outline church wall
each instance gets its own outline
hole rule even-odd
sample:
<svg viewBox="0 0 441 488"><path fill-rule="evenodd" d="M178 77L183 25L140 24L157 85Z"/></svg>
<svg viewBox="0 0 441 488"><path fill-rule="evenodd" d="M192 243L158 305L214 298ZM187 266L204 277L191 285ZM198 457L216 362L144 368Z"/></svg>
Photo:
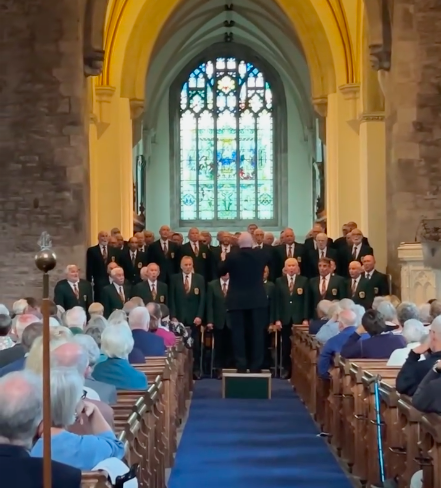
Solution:
<svg viewBox="0 0 441 488"><path fill-rule="evenodd" d="M288 173L287 185L288 201L287 208L282 208L283 226L293 226L298 238L302 239L310 229L313 221L312 183L312 167L313 149L312 134L308 136L303 127L298 109L291 94L288 90L286 94L288 121L287 119L288 149L287 159ZM170 161L169 106L169 97L165 96L162 102L158 114L156 136L156 141L152 146L152 153L146 174L146 227L156 232L163 223L170 223L171 205L178 204L171 193L170 182L171 166ZM207 225L205 229L216 231L220 229ZM276 196L281 194L281 189L276 188ZM269 228L266 230L279 230L273 228Z"/></svg>

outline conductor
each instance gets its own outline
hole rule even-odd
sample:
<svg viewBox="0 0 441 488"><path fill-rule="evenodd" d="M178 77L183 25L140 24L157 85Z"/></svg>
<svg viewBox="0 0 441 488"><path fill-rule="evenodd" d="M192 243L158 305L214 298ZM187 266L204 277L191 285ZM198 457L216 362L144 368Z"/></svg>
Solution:
<svg viewBox="0 0 441 488"><path fill-rule="evenodd" d="M229 285L225 302L231 325L233 346L237 372L244 373L249 369L251 373L260 373L264 359L266 319L267 315L267 296L262 278L265 267L268 263L268 255L257 249L253 249L253 242L252 237L249 233L245 232L238 237L238 250L227 255L221 255L222 261L219 265L220 276L224 276L229 272ZM251 349L247 358L247 343Z"/></svg>

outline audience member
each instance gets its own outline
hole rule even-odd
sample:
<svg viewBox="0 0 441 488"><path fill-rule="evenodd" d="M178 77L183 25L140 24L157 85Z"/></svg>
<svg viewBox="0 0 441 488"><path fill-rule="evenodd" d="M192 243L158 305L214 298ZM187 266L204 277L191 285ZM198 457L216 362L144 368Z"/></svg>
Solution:
<svg viewBox="0 0 441 488"><path fill-rule="evenodd" d="M150 330L151 317L146 307L135 307L129 315L129 324L134 341L134 351L140 351L143 357L160 356L165 356L165 343L163 338L154 334ZM135 363L133 354L131 353L129 360L132 364Z"/></svg>
<svg viewBox="0 0 441 488"><path fill-rule="evenodd" d="M423 323L415 319L409 319L404 324L402 334L407 343L406 348L397 349L392 353L388 361L387 366L396 367L401 367L405 362L410 352L415 348L421 345L421 342L426 339L427 333ZM420 358L424 360L424 357Z"/></svg>
<svg viewBox="0 0 441 488"><path fill-rule="evenodd" d="M166 324L162 325L162 308L166 309L165 310L166 316L169 316L169 311L168 307L162 304L152 302L147 305L147 308L150 314L150 318L149 331L158 337L162 338L164 342L166 347L173 347L176 343L176 336L171 332L169 330Z"/></svg>
<svg viewBox="0 0 441 488"><path fill-rule="evenodd" d="M315 335L318 333L322 326L326 324L330 318L329 314L332 303L330 300L321 300L317 305L317 319L311 320L309 327L309 334Z"/></svg>
<svg viewBox="0 0 441 488"><path fill-rule="evenodd" d="M0 351L0 367L3 367L19 359L24 357L25 353L27 352L21 343L22 337L25 329L31 324L40 322L36 316L29 314L21 314L14 318L13 324L12 335L16 340L16 342L14 346L10 348ZM26 304L27 307L27 301Z"/></svg>

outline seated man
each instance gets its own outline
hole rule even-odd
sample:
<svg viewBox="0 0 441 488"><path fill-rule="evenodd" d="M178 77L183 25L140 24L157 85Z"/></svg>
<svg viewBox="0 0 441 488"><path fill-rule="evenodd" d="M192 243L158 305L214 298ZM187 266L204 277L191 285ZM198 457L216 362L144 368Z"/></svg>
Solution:
<svg viewBox="0 0 441 488"><path fill-rule="evenodd" d="M418 387L422 381L431 370L437 361L441 360L441 317L438 317L432 322L428 339L420 345L409 352L408 356L399 373L396 380L396 388L399 393L411 396L415 393ZM441 382L439 383L434 383L434 388L433 393L441 387ZM420 357L425 357L425 361L420 361Z"/></svg>
<svg viewBox="0 0 441 488"><path fill-rule="evenodd" d="M0 470L2 478L2 486L9 487L32 488L43 488L43 458L31 458L29 452L32 448L43 420L43 396L41 378L28 371L10 373L0 380L0 441ZM52 472L52 488L80 488L81 482L81 470L52 460L51 466Z"/></svg>
<svg viewBox="0 0 441 488"><path fill-rule="evenodd" d="M311 320L309 327L309 334L314 335L318 333L322 326L328 322L329 318L329 310L332 304L331 300L321 300L317 306L317 314L318 318Z"/></svg>
<svg viewBox="0 0 441 488"><path fill-rule="evenodd" d="M323 347L318 358L318 375L324 379L329 379L329 371L334 355L339 352L348 339L350 335L354 333L356 329L357 317L356 313L351 310L344 310L338 315L339 334L329 339Z"/></svg>
<svg viewBox="0 0 441 488"><path fill-rule="evenodd" d="M316 336L317 341L324 343L332 337L339 333L338 321L338 317L339 313L343 310L353 310L355 306L354 302L351 299L345 298L337 302L333 302L329 309L328 314L330 318L326 324L321 327Z"/></svg>
<svg viewBox="0 0 441 488"><path fill-rule="evenodd" d="M353 334L348 339L348 340L341 350L341 355L346 358L386 359L388 359L394 350L401 348L406 346L406 341L401 335L397 335L387 331L387 327L382 315L377 311L373 310L369 310L362 316L361 324ZM361 336L366 333L369 334L369 338L364 341Z"/></svg>
<svg viewBox="0 0 441 488"><path fill-rule="evenodd" d="M131 329L134 342L134 350L141 351L144 357L155 356L164 356L166 348L165 343L163 338L149 331L150 323L150 315L148 311L145 307L136 307L131 312L129 316L128 322ZM131 356L129 356L129 360L132 364Z"/></svg>

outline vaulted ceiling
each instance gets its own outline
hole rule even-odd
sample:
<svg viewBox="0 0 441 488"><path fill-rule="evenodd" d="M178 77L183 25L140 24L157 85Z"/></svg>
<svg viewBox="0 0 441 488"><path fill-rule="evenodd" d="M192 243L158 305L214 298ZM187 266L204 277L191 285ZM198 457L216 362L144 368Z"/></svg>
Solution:
<svg viewBox="0 0 441 488"><path fill-rule="evenodd" d="M250 48L272 65L282 79L287 95L291 95L299 109L304 124L310 128L313 124L313 112L311 101L308 67L298 38L290 23L274 0L238 0L234 1L216 0L186 0L167 22L156 45L146 82L146 105L145 126L155 127L159 107L175 78L193 58L213 45L224 42L225 32L233 33L233 41ZM230 28L225 26L225 21L233 21L234 25ZM226 11L226 4L231 5L234 10Z"/></svg>

